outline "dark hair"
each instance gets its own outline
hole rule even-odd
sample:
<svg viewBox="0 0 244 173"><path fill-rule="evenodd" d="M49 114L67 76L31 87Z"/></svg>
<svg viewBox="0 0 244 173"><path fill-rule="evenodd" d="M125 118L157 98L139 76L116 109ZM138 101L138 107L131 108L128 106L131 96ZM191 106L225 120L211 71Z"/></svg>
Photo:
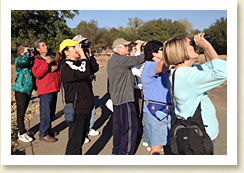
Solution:
<svg viewBox="0 0 244 173"><path fill-rule="evenodd" d="M147 43L144 47L145 60L146 59L148 61L154 61L152 60L153 56L152 53L157 53L160 47L163 47L163 43L159 41L155 40L152 40L148 42Z"/></svg>
<svg viewBox="0 0 244 173"><path fill-rule="evenodd" d="M130 53L132 51L133 47L136 47L137 43L133 42L131 42L128 46L128 52Z"/></svg>
<svg viewBox="0 0 244 173"><path fill-rule="evenodd" d="M66 55L65 55L64 51L68 50L70 48L67 46L62 50L61 55L61 60L65 60L66 59Z"/></svg>

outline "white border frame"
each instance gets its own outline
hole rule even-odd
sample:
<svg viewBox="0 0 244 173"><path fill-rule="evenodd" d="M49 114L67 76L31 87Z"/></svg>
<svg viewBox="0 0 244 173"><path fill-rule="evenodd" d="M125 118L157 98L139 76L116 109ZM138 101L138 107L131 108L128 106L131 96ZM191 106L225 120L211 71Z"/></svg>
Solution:
<svg viewBox="0 0 244 173"><path fill-rule="evenodd" d="M84 2L73 0L72 3L57 1L42 0L40 5L33 1L29 0L15 1L17 0L10 0L1 2L1 44L1 94L1 164L6 165L91 165L95 163L98 165L237 165L237 4L236 0L229 1L227 0L203 0L205 1L191 0L186 1L178 0L171 0L166 2L158 0L150 0L151 4L144 2L137 3L129 1L125 0L118 7L115 1L105 3L111 5L104 7L104 1L98 1L88 5L84 7ZM140 9L161 10L227 10L227 14L228 48L228 73L227 104L227 155L201 156L168 156L164 155L156 156L143 155L125 156L103 155L90 156L84 155L80 156L50 155L39 155L31 156L11 155L11 138L9 134L11 134L11 119L10 115L11 111L11 77L10 73L11 41L11 10L27 10L54 10L58 9L67 10L86 10L90 9L95 10L99 10L103 9L108 10L120 10L124 9L131 10L135 10L135 7ZM129 3L133 5L128 6ZM161 5L154 5L156 4L163 4Z"/></svg>

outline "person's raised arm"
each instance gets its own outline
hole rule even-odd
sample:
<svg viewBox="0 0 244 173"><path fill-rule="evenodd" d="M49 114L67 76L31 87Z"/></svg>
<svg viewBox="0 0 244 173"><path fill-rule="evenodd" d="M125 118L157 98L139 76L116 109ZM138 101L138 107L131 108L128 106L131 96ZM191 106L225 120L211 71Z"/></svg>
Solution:
<svg viewBox="0 0 244 173"><path fill-rule="evenodd" d="M214 59L219 59L219 57L212 45L204 38L204 33L200 33L194 36L194 40L197 46L201 47L203 49L207 60L210 61Z"/></svg>

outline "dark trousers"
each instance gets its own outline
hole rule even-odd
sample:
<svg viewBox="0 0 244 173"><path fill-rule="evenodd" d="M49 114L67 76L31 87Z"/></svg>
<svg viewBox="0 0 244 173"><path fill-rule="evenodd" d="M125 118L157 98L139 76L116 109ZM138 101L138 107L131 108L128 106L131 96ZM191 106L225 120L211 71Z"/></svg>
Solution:
<svg viewBox="0 0 244 173"><path fill-rule="evenodd" d="M119 155L127 155L125 154L131 155L135 153L135 149L137 137L138 125L138 120L134 102L131 102L116 106L114 104L113 106L114 111L113 114L113 149L112 154Z"/></svg>
<svg viewBox="0 0 244 173"><path fill-rule="evenodd" d="M28 95L28 94L15 91L15 96L17 107L17 123L18 129L20 134L22 134L26 132L24 121L25 112L26 112L31 96L32 95Z"/></svg>
<svg viewBox="0 0 244 173"><path fill-rule="evenodd" d="M48 135L50 135L51 127L51 122L55 114L56 108L57 96L57 92L51 92L53 93L44 94L39 96L40 100L40 124L39 133L39 137L44 137Z"/></svg>
<svg viewBox="0 0 244 173"><path fill-rule="evenodd" d="M67 143L65 155L81 155L82 153L82 146L84 142L86 135L87 129L88 115L76 115L76 118L74 122L73 123L69 123L69 130L68 143Z"/></svg>
<svg viewBox="0 0 244 173"><path fill-rule="evenodd" d="M138 115L139 116L141 116L142 118L143 114L143 94L142 90L138 89L135 88L134 91L135 103L136 111Z"/></svg>

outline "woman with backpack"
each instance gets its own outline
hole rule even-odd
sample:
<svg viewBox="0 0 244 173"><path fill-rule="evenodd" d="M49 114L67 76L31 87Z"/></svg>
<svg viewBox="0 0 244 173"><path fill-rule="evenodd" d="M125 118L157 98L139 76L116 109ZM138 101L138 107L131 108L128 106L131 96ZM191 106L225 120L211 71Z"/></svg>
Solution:
<svg viewBox="0 0 244 173"><path fill-rule="evenodd" d="M204 33L200 33L194 36L194 40L190 40L190 39L184 36L178 36L164 43L163 58L167 66L174 65L175 69L171 69L170 77L171 87L173 82L172 76L175 71L174 84L174 98L176 102L175 113L177 118L181 118L186 119L193 116L200 103L201 109L201 115L203 124L208 135L212 141L214 149L214 142L218 135L219 131L219 127L215 108L208 96L207 91L216 87L222 84L226 81L227 75L226 61L220 59L218 55L210 43L205 39ZM197 46L203 49L206 60L206 62L200 65L193 65L199 55L196 51L196 46Z"/></svg>

